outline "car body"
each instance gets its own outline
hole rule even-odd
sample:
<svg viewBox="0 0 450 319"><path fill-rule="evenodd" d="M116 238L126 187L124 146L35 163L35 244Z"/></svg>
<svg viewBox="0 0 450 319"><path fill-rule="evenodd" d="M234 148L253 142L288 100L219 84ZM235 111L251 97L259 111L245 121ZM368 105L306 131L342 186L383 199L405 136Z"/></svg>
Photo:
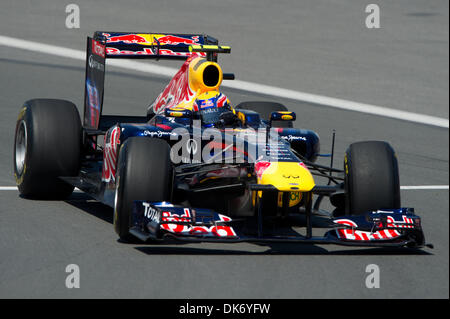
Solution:
<svg viewBox="0 0 450 319"><path fill-rule="evenodd" d="M218 41L211 36L196 34L166 34L111 32L96 32L87 42L85 101L83 121L81 127L77 170L67 174L55 172L57 178L114 208L114 224L120 238L127 240L135 237L145 241L163 241L168 238L194 242L207 241L232 243L244 241L255 242L291 242L367 246L422 247L426 245L419 218L412 208L400 207L397 160L392 149L386 142L371 141L353 145L347 151L343 170L333 167L334 145L331 154L331 165L316 164L316 159L321 156L319 136L314 131L294 128L292 124L297 115L278 103L266 102L244 102L215 114L215 127L205 127L207 112L195 112L193 104L198 96L210 92L219 94L222 80L235 79L233 74L223 73L217 61L218 54L231 52L229 47L218 45ZM103 96L106 58L184 59L183 65L148 109L147 114L140 117L103 115ZM27 102L18 121L16 132L15 173L19 188L25 196L34 196L25 183L34 183L25 174L23 167L31 160L26 151L31 141L27 135L34 134L25 116L40 102ZM388 165L375 164L368 168L372 173L389 177L387 181L374 181L372 191L370 182L364 181L363 154L376 158L380 150L388 155ZM313 236L313 220L317 214L326 215L328 231L322 236ZM325 214L319 207L323 198L329 198L336 209ZM317 185L314 176L327 178L328 184ZM300 226L304 229L304 234L292 230L291 226Z"/></svg>

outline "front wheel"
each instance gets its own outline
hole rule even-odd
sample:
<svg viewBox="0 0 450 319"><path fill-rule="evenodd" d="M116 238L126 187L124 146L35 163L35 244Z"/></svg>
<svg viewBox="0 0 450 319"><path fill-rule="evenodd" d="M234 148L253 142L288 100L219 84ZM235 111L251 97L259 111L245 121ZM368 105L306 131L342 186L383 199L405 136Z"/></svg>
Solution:
<svg viewBox="0 0 450 319"><path fill-rule="evenodd" d="M346 214L355 215L361 215L369 211L373 211L381 209L396 209L401 208L399 176L397 159L393 149L388 143L381 141L366 141L351 144L346 152L344 161L346 200L346 206L345 210Z"/></svg>
<svg viewBox="0 0 450 319"><path fill-rule="evenodd" d="M173 170L170 155L170 149L168 144L163 140L151 138L139 137L131 137L124 142L120 148L117 166L116 189L114 215L114 229L122 241L129 241L131 237L129 230L131 226L131 217L133 202L137 200L141 200L158 202L165 201L170 201L172 192L173 176Z"/></svg>

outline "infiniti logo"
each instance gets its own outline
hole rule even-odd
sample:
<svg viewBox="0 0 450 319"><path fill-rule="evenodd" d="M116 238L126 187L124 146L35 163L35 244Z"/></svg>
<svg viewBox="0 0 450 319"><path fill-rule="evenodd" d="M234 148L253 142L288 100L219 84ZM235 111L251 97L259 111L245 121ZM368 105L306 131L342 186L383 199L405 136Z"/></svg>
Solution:
<svg viewBox="0 0 450 319"><path fill-rule="evenodd" d="M104 66L103 64L98 62L94 60L92 55L90 55L88 60L88 64L90 68L94 68L100 70L100 71L104 71Z"/></svg>

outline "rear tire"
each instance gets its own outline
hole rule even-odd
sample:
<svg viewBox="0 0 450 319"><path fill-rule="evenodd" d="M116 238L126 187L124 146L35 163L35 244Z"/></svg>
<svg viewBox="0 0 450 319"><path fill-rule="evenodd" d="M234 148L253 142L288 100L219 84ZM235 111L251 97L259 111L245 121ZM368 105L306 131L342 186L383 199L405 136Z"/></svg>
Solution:
<svg viewBox="0 0 450 319"><path fill-rule="evenodd" d="M75 105L69 101L53 99L35 99L26 102L18 117L15 133L14 154L14 173L19 192L25 197L44 199L60 199L69 196L75 187L60 180L58 176L77 176L79 171L81 151L81 123L79 114Z"/></svg>
<svg viewBox="0 0 450 319"><path fill-rule="evenodd" d="M172 163L170 157L170 147L164 140L141 137L131 137L126 140L120 148L117 167L116 189L114 215L114 229L122 241L130 241L132 238L129 232L131 225L131 217L133 201L138 200L153 201L157 202L164 201L170 201L172 192L173 176L173 172Z"/></svg>
<svg viewBox="0 0 450 319"><path fill-rule="evenodd" d="M261 119L266 120L270 120L271 113L277 111L288 111L288 109L283 105L279 103L273 102L269 102L250 101L246 102L242 102L237 105L235 109L244 109L254 111L260 114ZM273 127L288 128L293 128L293 121L278 121L272 123Z"/></svg>
<svg viewBox="0 0 450 319"><path fill-rule="evenodd" d="M350 145L346 152L344 164L345 176L346 204L346 214L355 215L361 215L369 211L374 211L380 209L397 209L401 207L398 165L396 157L393 149L388 143L380 141L366 141L355 143Z"/></svg>

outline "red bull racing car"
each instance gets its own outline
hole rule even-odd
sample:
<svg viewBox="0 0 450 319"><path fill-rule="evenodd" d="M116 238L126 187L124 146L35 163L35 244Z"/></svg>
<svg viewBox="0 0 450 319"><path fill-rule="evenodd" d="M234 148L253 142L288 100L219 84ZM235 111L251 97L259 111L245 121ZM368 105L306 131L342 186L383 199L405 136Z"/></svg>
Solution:
<svg viewBox="0 0 450 319"><path fill-rule="evenodd" d="M235 79L232 73L223 73L217 61L218 54L230 53L230 47L220 45L216 39L208 35L107 32L98 32L87 38L84 116L81 121L76 105L68 101L52 99L33 99L26 102L19 114L15 132L14 173L19 191L26 198L67 198L76 187L92 197L114 209L114 229L122 241L138 238L144 241L157 242L170 238L194 242L206 241L230 243L241 242L288 242L366 246L422 247L426 245L420 219L412 208L401 206L398 166L393 148L385 141L365 141L352 144L346 149L343 169L333 167L334 140L331 154L320 154L319 136L313 131L292 127L297 115L279 103L246 101L235 105L220 90L221 81ZM177 59L185 62L143 116L118 116L102 114L106 58L144 59ZM326 217L326 233L322 236L313 235L314 218L319 214ZM323 198L328 198L334 209L326 213L320 208ZM317 157L326 155L331 157L331 165L317 164ZM326 180L321 186L316 179Z"/></svg>

